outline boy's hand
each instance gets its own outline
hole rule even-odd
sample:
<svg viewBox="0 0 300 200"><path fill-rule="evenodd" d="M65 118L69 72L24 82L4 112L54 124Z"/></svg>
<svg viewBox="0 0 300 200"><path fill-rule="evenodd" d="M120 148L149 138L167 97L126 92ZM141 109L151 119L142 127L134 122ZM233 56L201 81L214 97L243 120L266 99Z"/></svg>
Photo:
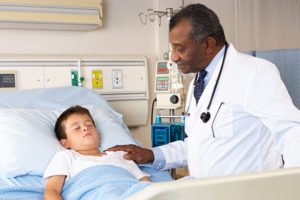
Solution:
<svg viewBox="0 0 300 200"><path fill-rule="evenodd" d="M154 155L152 151L152 150L139 147L135 145L119 145L115 146L105 150L106 151L124 151L128 153L123 155L124 159L129 160L134 160L136 163L141 164L152 163L154 159Z"/></svg>
<svg viewBox="0 0 300 200"><path fill-rule="evenodd" d="M140 180L139 178L139 181L143 181L152 182L149 177L145 176L146 177L142 177Z"/></svg>

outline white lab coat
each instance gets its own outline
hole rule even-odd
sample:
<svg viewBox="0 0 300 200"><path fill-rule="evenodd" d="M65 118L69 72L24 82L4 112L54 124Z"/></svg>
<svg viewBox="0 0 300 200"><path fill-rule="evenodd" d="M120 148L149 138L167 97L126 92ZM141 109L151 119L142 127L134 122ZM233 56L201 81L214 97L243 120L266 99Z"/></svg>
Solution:
<svg viewBox="0 0 300 200"><path fill-rule="evenodd" d="M193 94L194 83L192 80L188 92L186 109L189 114L186 118L185 130L188 137L185 142L179 141L160 147L166 159L165 169L175 165L178 167L183 166L187 163L190 175L196 177L203 177L224 175L266 170L279 168L283 166L281 154L283 154L285 163L284 167L291 167L300 166L300 111L294 106L286 88L280 78L279 73L275 65L263 59L257 58L240 53L236 51L232 44L230 44L221 77L209 111L211 114L211 118L207 123L203 123L200 117L201 113L206 111L221 65L222 59L219 62L197 105Z"/></svg>

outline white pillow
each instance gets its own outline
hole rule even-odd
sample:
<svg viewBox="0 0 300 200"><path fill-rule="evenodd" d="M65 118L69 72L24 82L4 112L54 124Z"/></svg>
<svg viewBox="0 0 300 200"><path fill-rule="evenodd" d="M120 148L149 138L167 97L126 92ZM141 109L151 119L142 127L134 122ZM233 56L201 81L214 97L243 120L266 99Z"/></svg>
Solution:
<svg viewBox="0 0 300 200"><path fill-rule="evenodd" d="M36 175L43 175L45 169L52 156L59 150L63 149L56 137L54 131L54 126L57 118L62 111L58 111L44 110L12 108L13 109L0 109L0 175L7 177L14 177L27 174ZM113 116L106 107L99 105L89 105L85 107L89 109L94 120L98 131L100 135L100 151L104 150L110 147L121 144L137 144L126 126L124 126L122 121Z"/></svg>
<svg viewBox="0 0 300 200"><path fill-rule="evenodd" d="M42 175L44 170L48 163L50 158L54 155L57 150L63 149L54 135L54 124L57 118L57 114L53 111L43 110L19 109L0 109L0 172L2 176L11 177L27 174Z"/></svg>
<svg viewBox="0 0 300 200"><path fill-rule="evenodd" d="M100 144L99 149L101 152L106 149L112 147L116 145L125 144L137 144L137 143L128 129L123 123L113 116L113 115L106 107L97 105L90 105L86 106L83 106L89 110L94 120L97 129L100 136ZM122 119L122 115L119 114L121 119Z"/></svg>

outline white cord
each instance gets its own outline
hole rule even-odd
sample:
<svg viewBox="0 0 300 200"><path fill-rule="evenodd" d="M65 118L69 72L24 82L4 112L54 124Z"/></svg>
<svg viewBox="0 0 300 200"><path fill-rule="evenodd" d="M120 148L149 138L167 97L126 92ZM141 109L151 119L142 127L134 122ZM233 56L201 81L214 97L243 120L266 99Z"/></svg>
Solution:
<svg viewBox="0 0 300 200"><path fill-rule="evenodd" d="M83 85L83 83L81 81L81 60L79 59L77 60L77 64L78 78L77 76L78 82L78 86L82 87Z"/></svg>

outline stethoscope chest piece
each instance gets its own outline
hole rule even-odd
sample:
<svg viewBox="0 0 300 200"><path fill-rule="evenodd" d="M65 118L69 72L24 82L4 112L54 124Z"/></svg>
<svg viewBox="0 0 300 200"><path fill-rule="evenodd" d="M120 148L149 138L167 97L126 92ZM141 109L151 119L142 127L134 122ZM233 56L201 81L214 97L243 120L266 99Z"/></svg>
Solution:
<svg viewBox="0 0 300 200"><path fill-rule="evenodd" d="M203 123L207 123L210 119L211 115L209 111L210 107L212 103L212 101L214 97L216 89L218 85L219 80L223 69L227 53L228 45L226 41L225 46L225 50L222 62L218 76L210 98L209 103L207 107L207 112L203 112L200 116L200 120L201 119ZM196 78L195 80L197 79L197 75ZM195 83L194 81L194 86L195 84Z"/></svg>
<svg viewBox="0 0 300 200"><path fill-rule="evenodd" d="M203 123L207 123L209 121L210 117L211 117L210 112L204 112L200 115L200 119L201 119Z"/></svg>

